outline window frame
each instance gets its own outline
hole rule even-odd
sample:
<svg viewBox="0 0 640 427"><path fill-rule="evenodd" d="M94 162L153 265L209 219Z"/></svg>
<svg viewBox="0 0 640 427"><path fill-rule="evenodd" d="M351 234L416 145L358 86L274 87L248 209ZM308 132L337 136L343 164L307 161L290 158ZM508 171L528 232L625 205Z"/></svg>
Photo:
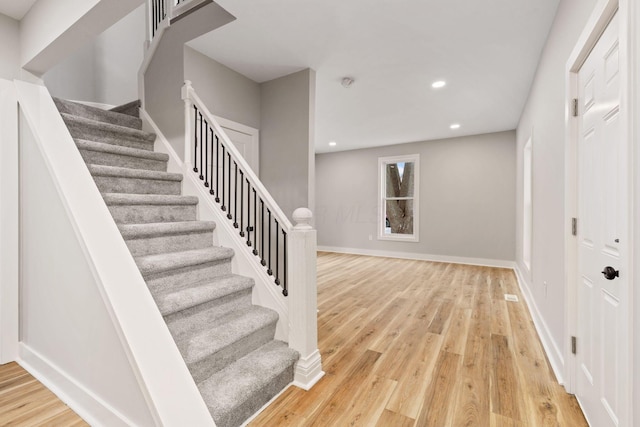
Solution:
<svg viewBox="0 0 640 427"><path fill-rule="evenodd" d="M378 157L378 212L377 235L377 240L412 242L419 242L419 198L420 192L419 188L420 180L420 154L411 154L407 155ZM385 233L386 213L386 200L393 199L399 200L400 198L390 198L386 196L386 165L392 163L414 162L414 177L413 197L401 198L407 200L413 199L413 234L409 234Z"/></svg>

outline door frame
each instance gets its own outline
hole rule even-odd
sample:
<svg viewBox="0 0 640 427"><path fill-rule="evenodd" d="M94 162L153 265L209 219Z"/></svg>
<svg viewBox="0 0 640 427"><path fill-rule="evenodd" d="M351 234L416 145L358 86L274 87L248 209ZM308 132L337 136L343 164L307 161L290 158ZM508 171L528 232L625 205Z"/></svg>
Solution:
<svg viewBox="0 0 640 427"><path fill-rule="evenodd" d="M627 142L626 146L628 163L627 193L628 203L627 214L630 240L627 249L627 255L622 266L628 273L628 292L626 296L626 311L628 315L628 335L625 340L628 344L627 360L621 372L633 372L633 360L631 356L634 345L633 310L635 303L634 286L637 273L633 271L634 247L640 243L640 236L636 236L635 242L631 237L634 233L636 226L633 221L635 204L633 179L634 173L634 142L638 125L632 118L636 117L635 103L637 94L637 86L634 74L637 57L634 51L638 48L634 39L632 22L637 12L632 0L600 0L580 36L566 64L565 81L565 257L565 334L564 353L566 357L564 365L565 388L570 393L575 393L577 388L577 372L578 366L576 356L572 354L570 337L577 335L578 317L577 297L578 293L578 239L572 235L572 218L578 218L578 168L577 145L579 137L578 120L572 114L572 100L578 97L578 72L613 16L617 11L620 28L620 51L625 53L620 60L621 84L621 106L622 136ZM633 377L621 398L626 409L619 425L632 425L634 405L632 401Z"/></svg>
<svg viewBox="0 0 640 427"><path fill-rule="evenodd" d="M218 116L214 116L214 118L218 123L221 127L231 129L238 132L247 134L251 136L252 140L251 154L256 161L255 168L253 168L253 172L259 177L259 165L260 161L259 150L259 129L254 128L228 119Z"/></svg>

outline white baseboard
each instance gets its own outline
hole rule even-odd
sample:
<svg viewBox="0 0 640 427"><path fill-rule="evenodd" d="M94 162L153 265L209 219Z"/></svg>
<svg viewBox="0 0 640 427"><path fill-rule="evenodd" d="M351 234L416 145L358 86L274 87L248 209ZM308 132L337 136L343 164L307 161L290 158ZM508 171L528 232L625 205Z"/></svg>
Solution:
<svg viewBox="0 0 640 427"><path fill-rule="evenodd" d="M521 292L529 309L536 329L556 378L560 384L564 385L564 378L563 374L565 365L563 353L553 338L547 325L542 316L529 287L522 273L517 265L514 268L514 269Z"/></svg>
<svg viewBox="0 0 640 427"><path fill-rule="evenodd" d="M20 343L17 362L83 419L92 426L131 426L135 424L129 420L85 387L77 382L65 372L27 345Z"/></svg>
<svg viewBox="0 0 640 427"><path fill-rule="evenodd" d="M504 268L515 268L515 261L464 257L404 252L394 252L390 251L353 248L318 246L318 251L341 253L359 255L394 258L429 261L482 266Z"/></svg>

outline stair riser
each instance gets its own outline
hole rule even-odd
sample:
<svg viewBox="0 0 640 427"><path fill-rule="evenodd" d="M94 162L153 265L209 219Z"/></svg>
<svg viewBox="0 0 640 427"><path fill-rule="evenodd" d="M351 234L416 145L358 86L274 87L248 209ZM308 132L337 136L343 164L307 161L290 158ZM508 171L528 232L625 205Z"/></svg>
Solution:
<svg viewBox="0 0 640 427"><path fill-rule="evenodd" d="M188 221L192 221L196 220L196 205L109 205L108 207L116 223L125 224L154 223L165 222Z"/></svg>
<svg viewBox="0 0 640 427"><path fill-rule="evenodd" d="M148 194L177 195L181 193L181 181L154 180L150 179L105 176L94 176L94 180L101 192L108 193Z"/></svg>
<svg viewBox="0 0 640 427"><path fill-rule="evenodd" d="M188 233L178 235L158 236L143 238L130 239L125 241L133 256L138 256L149 255L168 252L175 252L196 249L202 249L212 246L213 242L213 231Z"/></svg>
<svg viewBox="0 0 640 427"><path fill-rule="evenodd" d="M166 172L167 168L167 162L158 160L140 158L111 153L96 151L79 149L80 153L86 163L99 165L123 167L137 169Z"/></svg>
<svg viewBox="0 0 640 427"><path fill-rule="evenodd" d="M235 361L255 350L261 346L274 339L276 323L274 322L262 328L207 357L197 362L189 364L188 367L196 383L203 381Z"/></svg>
<svg viewBox="0 0 640 427"><path fill-rule="evenodd" d="M81 125L75 122L67 122L67 126L73 138L105 143L115 145L141 149L149 151L153 151L154 143L128 135L112 131L105 131L99 127Z"/></svg>
<svg viewBox="0 0 640 427"><path fill-rule="evenodd" d="M293 364L265 386L247 395L246 398L230 411L222 413L217 413L211 411L217 426L224 427L238 427L251 416L259 410L288 385L293 381L294 375L294 368Z"/></svg>
<svg viewBox="0 0 640 427"><path fill-rule="evenodd" d="M189 329L189 325L198 324L215 324L217 319L237 310L251 306L251 288L249 288L208 302L164 317L170 330L174 336L178 336Z"/></svg>
<svg viewBox="0 0 640 427"><path fill-rule="evenodd" d="M65 113L107 123L109 123L140 130L142 129L142 120L136 117L124 114L119 114L109 111L90 107L75 103L67 102L62 100L54 99L56 105L61 113Z"/></svg>
<svg viewBox="0 0 640 427"><path fill-rule="evenodd" d="M164 272L151 275L145 275L146 282L152 293L161 292L172 289L210 280L213 278L231 274L231 266L230 259L226 259L213 262Z"/></svg>

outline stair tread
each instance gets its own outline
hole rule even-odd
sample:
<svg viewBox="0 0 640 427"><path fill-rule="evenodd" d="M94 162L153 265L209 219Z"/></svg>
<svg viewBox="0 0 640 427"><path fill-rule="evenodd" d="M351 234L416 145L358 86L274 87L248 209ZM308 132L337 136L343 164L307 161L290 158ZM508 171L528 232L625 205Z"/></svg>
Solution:
<svg viewBox="0 0 640 427"><path fill-rule="evenodd" d="M154 297L163 317L204 303L219 298L254 287L254 280L251 278L234 274L225 276L221 276L209 282L196 284L182 289L161 293Z"/></svg>
<svg viewBox="0 0 640 427"><path fill-rule="evenodd" d="M212 231L216 228L216 223L212 221L183 221L179 222L152 223L136 224L122 224L118 225L122 235L125 240L129 240L137 238L144 238L179 234L202 231Z"/></svg>
<svg viewBox="0 0 640 427"><path fill-rule="evenodd" d="M278 314L273 310L259 306L252 305L245 308L237 310L225 316L218 318L215 324L197 324L175 337L176 342L181 349L186 363L193 364L235 343L270 324L277 322Z"/></svg>
<svg viewBox="0 0 640 427"><path fill-rule="evenodd" d="M133 116L136 117L138 116L138 110L141 106L141 100L136 100L111 108L109 111L115 112L120 114ZM131 114L131 111L135 111L136 113L135 115Z"/></svg>
<svg viewBox="0 0 640 427"><path fill-rule="evenodd" d="M142 121L140 118L125 114L116 111L103 109L78 102L57 98L53 98L57 108L60 112L83 117L107 123L117 124L139 130L142 128Z"/></svg>
<svg viewBox="0 0 640 427"><path fill-rule="evenodd" d="M179 182L183 180L183 175L179 173L172 173L159 171L155 171L143 169L135 169L122 167L101 165L92 164L88 164L88 169L93 176L114 177L135 178L152 180L173 181Z"/></svg>
<svg viewBox="0 0 640 427"><path fill-rule="evenodd" d="M224 247L213 246L208 248L185 251L147 255L135 258L136 263L141 273L144 275L163 272L185 267L193 266L206 263L229 259L234 255L233 249Z"/></svg>
<svg viewBox="0 0 640 427"><path fill-rule="evenodd" d="M196 205L199 199L195 196L169 195L147 194L110 193L104 193L103 197L107 205Z"/></svg>
<svg viewBox="0 0 640 427"><path fill-rule="evenodd" d="M285 342L274 340L267 343L198 384L200 390L207 405L216 418L231 411L238 406L254 392L259 391L299 359L299 353L289 348Z"/></svg>
<svg viewBox="0 0 640 427"><path fill-rule="evenodd" d="M67 126L72 123L85 128L98 128L105 132L114 133L128 138L132 138L152 144L155 142L156 136L155 134L141 130L115 124L94 120L87 118L66 113L61 113L61 114Z"/></svg>
<svg viewBox="0 0 640 427"><path fill-rule="evenodd" d="M78 148L92 151L103 152L111 154L116 154L153 160L164 161L169 161L169 155L165 153L160 153L152 151L128 147L99 142L92 141L81 139L74 139Z"/></svg>

